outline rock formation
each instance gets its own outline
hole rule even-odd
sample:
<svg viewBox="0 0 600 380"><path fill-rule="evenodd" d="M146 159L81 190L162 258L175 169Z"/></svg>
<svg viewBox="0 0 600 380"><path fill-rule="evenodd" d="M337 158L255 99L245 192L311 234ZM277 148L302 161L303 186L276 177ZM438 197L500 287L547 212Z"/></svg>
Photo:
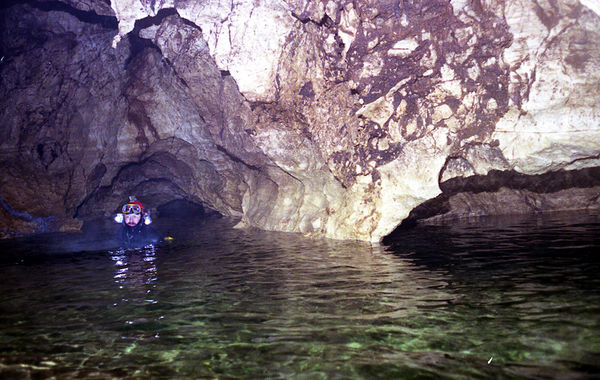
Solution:
<svg viewBox="0 0 600 380"><path fill-rule="evenodd" d="M44 229L73 230L85 219L109 216L129 194L135 194L154 209L177 198L193 202L240 220L240 225L342 239L378 241L408 217L454 217L495 213L599 208L600 173L600 11L593 1L573 0L407 0L397 1L289 0L259 1L111 0L13 2L3 6L2 29L0 163L0 229L6 235Z"/></svg>

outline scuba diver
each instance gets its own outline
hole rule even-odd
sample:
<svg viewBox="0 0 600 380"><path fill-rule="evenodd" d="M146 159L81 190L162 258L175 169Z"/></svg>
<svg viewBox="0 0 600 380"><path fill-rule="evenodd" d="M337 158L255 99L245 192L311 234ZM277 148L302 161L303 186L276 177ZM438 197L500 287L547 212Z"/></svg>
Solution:
<svg viewBox="0 0 600 380"><path fill-rule="evenodd" d="M149 244L153 244L160 241L160 235L155 229L150 226L152 222L150 215L150 211L145 208L141 202L137 200L134 196L130 196L129 201L122 206L122 213L118 213L114 218L115 222L122 224L118 232L119 241L124 248L140 248Z"/></svg>

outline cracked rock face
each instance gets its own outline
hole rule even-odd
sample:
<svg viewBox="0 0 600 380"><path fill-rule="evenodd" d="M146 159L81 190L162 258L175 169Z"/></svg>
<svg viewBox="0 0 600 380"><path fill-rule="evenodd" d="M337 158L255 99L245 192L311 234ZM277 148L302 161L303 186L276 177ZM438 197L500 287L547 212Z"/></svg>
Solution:
<svg viewBox="0 0 600 380"><path fill-rule="evenodd" d="M600 166L600 15L592 2L572 0L406 1L220 1L128 0L65 2L53 9L50 2L12 5L4 10L2 29L0 164L2 168L0 228L5 233L39 230L40 220L56 229L76 229L78 220L109 215L131 193L155 208L174 199L185 199L241 220L240 225L343 239L381 240L421 205L439 214L462 216L501 213L511 203L510 212L533 212L570 208L597 208L600 184L595 168ZM565 173L578 178L559 188L534 186L535 181L551 181ZM443 207L426 207L430 199L439 199ZM523 176L532 184L515 186Z"/></svg>

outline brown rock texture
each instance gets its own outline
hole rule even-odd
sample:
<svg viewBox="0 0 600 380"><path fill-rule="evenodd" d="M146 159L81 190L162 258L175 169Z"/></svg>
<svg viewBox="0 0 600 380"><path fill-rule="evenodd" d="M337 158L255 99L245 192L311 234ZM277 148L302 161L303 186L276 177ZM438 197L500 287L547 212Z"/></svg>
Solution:
<svg viewBox="0 0 600 380"><path fill-rule="evenodd" d="M422 217L455 217L502 213L535 212L574 208L597 208L600 184L594 168L600 167L600 15L587 1L430 0L410 1L241 1L127 0L73 2L68 0L15 3L4 6L2 20L0 167L1 229L5 235L48 228L71 229L87 218L108 216L131 193L155 208L177 198L191 201L240 220L240 225L342 239L381 240L421 205ZM580 177L558 188L514 185L520 181L551 181L566 174Z"/></svg>

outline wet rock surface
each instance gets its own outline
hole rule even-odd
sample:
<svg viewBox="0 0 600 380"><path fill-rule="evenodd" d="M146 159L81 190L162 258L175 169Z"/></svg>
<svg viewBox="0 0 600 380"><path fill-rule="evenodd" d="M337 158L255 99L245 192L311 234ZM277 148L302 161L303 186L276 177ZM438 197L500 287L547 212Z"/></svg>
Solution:
<svg viewBox="0 0 600 380"><path fill-rule="evenodd" d="M442 194L423 203L412 210L408 218L401 224L408 227L416 222L427 223L440 223L460 218L493 215L530 214L571 210L600 210L600 168L595 167L584 169L552 172L536 175L527 175L510 171L491 170L487 174L453 178L441 183Z"/></svg>
<svg viewBox="0 0 600 380"><path fill-rule="evenodd" d="M600 165L600 91L600 17L587 2L568 0L545 2L515 1L293 1L255 2L114 0L14 2L3 6L2 29L0 164L1 229L5 235L41 230L39 221L52 217L52 229L77 229L83 219L109 216L129 194L135 194L153 209L179 198L240 220L240 225L346 239L380 240L411 214L410 219L558 210L568 208L597 208L599 191L595 169ZM563 182L561 188L520 186L523 174L533 183ZM559 179L566 173L579 179L570 182Z"/></svg>

